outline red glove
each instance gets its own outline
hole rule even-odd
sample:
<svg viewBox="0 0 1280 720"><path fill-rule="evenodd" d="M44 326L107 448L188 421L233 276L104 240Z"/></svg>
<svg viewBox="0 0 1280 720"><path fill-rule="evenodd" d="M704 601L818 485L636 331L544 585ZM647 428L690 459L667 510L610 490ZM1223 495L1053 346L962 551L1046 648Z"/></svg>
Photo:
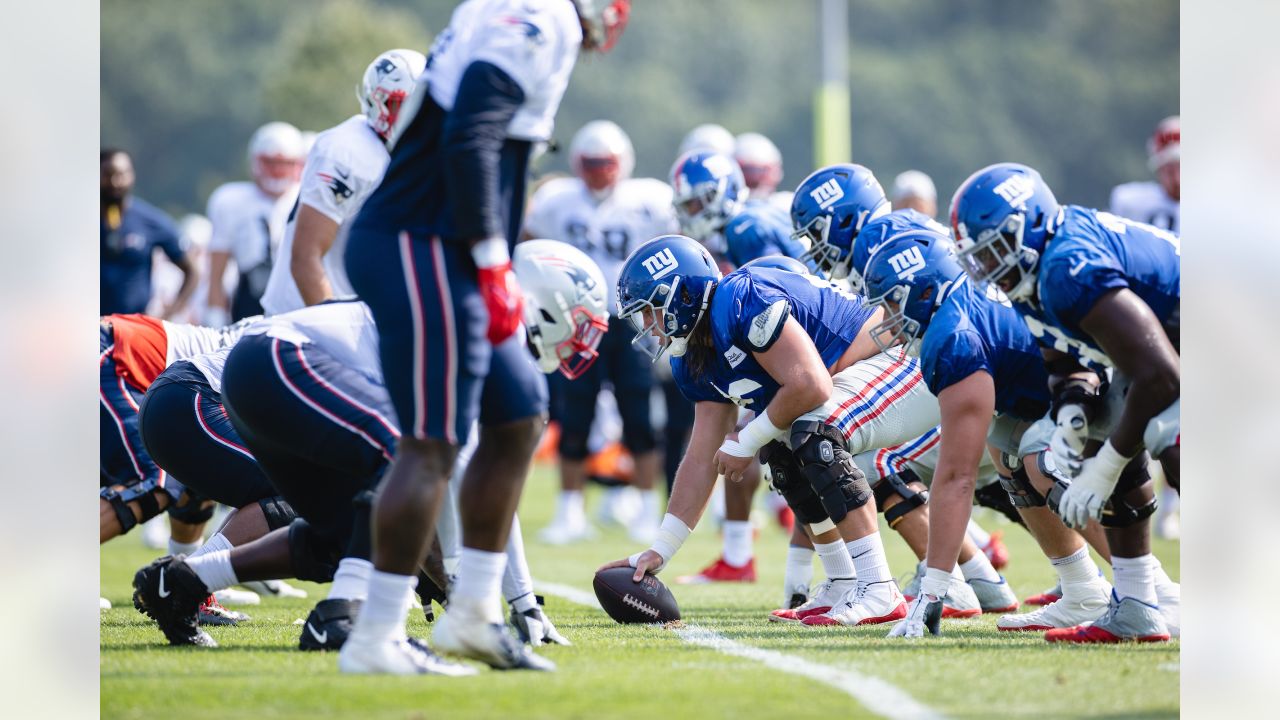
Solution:
<svg viewBox="0 0 1280 720"><path fill-rule="evenodd" d="M477 265L477 280L479 289L489 313L488 338L494 346L513 336L522 320L523 306L523 295L511 266L506 240L501 238L490 238L476 243L471 250Z"/></svg>

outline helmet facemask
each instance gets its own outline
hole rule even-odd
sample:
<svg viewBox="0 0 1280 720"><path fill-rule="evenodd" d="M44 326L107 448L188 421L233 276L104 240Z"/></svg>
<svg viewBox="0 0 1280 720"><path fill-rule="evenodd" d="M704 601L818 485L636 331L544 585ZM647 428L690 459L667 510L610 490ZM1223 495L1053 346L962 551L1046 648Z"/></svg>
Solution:
<svg viewBox="0 0 1280 720"><path fill-rule="evenodd" d="M1007 216L998 226L980 231L976 239L969 237L963 225L958 226L959 232L957 238L958 256L962 266L975 283L988 283L1001 289L1013 300L1023 300L1030 297L1035 283L1035 272L1040 253L1022 244L1027 220L1024 212L1014 212Z"/></svg>
<svg viewBox="0 0 1280 720"><path fill-rule="evenodd" d="M656 285L649 297L629 301L623 306L623 298L619 298L619 317L628 320L637 333L630 343L640 348L655 362L669 351L672 357L679 357L685 354L689 336L705 314L713 284L708 284L701 302L700 308L694 320L687 329L682 330L677 314L670 311L671 304L680 292L689 293L681 286L681 276L673 276L670 284Z"/></svg>
<svg viewBox="0 0 1280 720"><path fill-rule="evenodd" d="M832 216L827 214L821 214L812 219L807 225L793 232L792 238L800 242L808 245L809 249L801 256L800 260L816 268L817 273L833 280L844 279L849 273L849 254L828 240L831 226Z"/></svg>
<svg viewBox="0 0 1280 720"><path fill-rule="evenodd" d="M892 287L883 294L870 300L870 304L884 308L884 319L871 329L872 339L882 351L887 352L893 348L900 347L909 355L919 355L919 340L923 333L922 324L906 315L906 309L910 294L911 287L902 283Z"/></svg>
<svg viewBox="0 0 1280 720"><path fill-rule="evenodd" d="M527 332L527 343L542 372L549 374L558 371L572 381L584 374L598 358L598 346L608 328L607 319L599 317L580 305L571 308L560 292L555 292L555 298L559 307L555 313L537 305L533 299L526 295L525 321Z"/></svg>

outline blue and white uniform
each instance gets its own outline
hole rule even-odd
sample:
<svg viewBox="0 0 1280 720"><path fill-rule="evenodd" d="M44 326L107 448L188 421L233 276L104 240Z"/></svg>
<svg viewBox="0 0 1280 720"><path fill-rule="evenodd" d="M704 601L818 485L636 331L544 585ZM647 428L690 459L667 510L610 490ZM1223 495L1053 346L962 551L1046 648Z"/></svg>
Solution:
<svg viewBox="0 0 1280 720"><path fill-rule="evenodd" d="M931 217L910 208L904 208L886 214L868 221L855 239L851 251L851 275L862 276L872 253L888 240L904 232L916 230L927 230L950 238L950 230Z"/></svg>
<svg viewBox="0 0 1280 720"><path fill-rule="evenodd" d="M546 384L516 336L493 348L486 338L488 315L477 286L475 266L466 243L475 239L505 236L512 243L518 235L531 145L548 139L583 37L574 4L560 0L467 0L455 10L449 26L438 35L428 57L427 66L392 132L391 160L383 180L352 223L345 263L354 290L369 306L381 335L380 359L386 382L403 430L414 437L464 444L474 420L497 424L541 414L546 406ZM481 402L481 385L498 384L502 401L491 406Z"/></svg>
<svg viewBox="0 0 1280 720"><path fill-rule="evenodd" d="M792 237L792 227L789 213L766 201L751 200L747 202L744 208L727 222L721 232L725 242L727 259L738 267L758 258L773 255L782 255L798 259L805 253L805 247Z"/></svg>

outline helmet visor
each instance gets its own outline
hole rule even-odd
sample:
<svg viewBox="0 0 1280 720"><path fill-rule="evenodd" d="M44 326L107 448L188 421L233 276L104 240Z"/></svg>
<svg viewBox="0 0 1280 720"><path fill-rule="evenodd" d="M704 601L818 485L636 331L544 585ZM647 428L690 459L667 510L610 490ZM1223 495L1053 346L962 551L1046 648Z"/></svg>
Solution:
<svg viewBox="0 0 1280 720"><path fill-rule="evenodd" d="M963 237L959 239L959 260L966 273L977 283L991 283L1008 292L1022 280L1022 273L1019 264L1025 220L1024 213L1014 213L1006 217L997 227L984 229L972 240Z"/></svg>

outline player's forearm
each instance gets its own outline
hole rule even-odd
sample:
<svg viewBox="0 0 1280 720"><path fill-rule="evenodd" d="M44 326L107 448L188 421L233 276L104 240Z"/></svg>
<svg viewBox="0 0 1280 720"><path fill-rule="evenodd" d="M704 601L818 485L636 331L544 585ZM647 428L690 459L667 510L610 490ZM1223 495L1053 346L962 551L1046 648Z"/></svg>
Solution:
<svg viewBox="0 0 1280 720"><path fill-rule="evenodd" d="M929 567L949 572L954 568L966 531L970 516L976 479L974 471L944 466L940 463L930 489L929 510L929 535L926 562Z"/></svg>
<svg viewBox="0 0 1280 720"><path fill-rule="evenodd" d="M177 295L171 304L165 311L165 316L170 317L184 309L187 305L199 284L199 270L189 261L183 269L183 280Z"/></svg>
<svg viewBox="0 0 1280 720"><path fill-rule="evenodd" d="M230 257L229 253L222 251L215 251L210 253L210 263L209 288L207 303L210 308L226 309L228 305L228 300L223 283L223 277Z"/></svg>
<svg viewBox="0 0 1280 720"><path fill-rule="evenodd" d="M801 416L819 407L829 399L832 391L832 382L830 377L825 371L819 374L807 373L800 374L780 387L767 407L767 412L774 425L788 431L792 423Z"/></svg>
<svg viewBox="0 0 1280 720"><path fill-rule="evenodd" d="M314 305L329 299L333 297L333 292L320 257L314 254L308 255L295 252L291 259L290 269L301 296L305 305Z"/></svg>
<svg viewBox="0 0 1280 720"><path fill-rule="evenodd" d="M677 517L690 529L695 528L709 501L716 478L713 456L703 457L695 457L691 454L686 454L677 471L668 505L667 512Z"/></svg>
<svg viewBox="0 0 1280 720"><path fill-rule="evenodd" d="M475 62L469 66L461 79L456 102L445 123L442 142L449 177L448 190L457 236L473 240L502 236L502 229L498 209L500 155L507 128L524 100L524 93L516 82L502 70L487 62Z"/></svg>
<svg viewBox="0 0 1280 720"><path fill-rule="evenodd" d="M1161 372L1157 370L1132 381L1125 400L1124 408L1109 439L1113 448L1124 457L1133 457L1142 449L1144 432L1151 419L1170 406L1179 397L1180 384L1177 372Z"/></svg>

